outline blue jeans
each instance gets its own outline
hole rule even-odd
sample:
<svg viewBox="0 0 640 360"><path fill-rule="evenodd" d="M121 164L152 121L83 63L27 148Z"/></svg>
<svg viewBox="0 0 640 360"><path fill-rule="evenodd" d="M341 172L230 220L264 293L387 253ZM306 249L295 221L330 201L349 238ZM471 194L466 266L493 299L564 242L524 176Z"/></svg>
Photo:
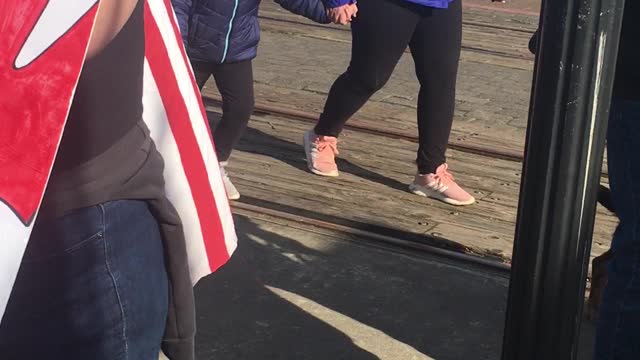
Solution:
<svg viewBox="0 0 640 360"><path fill-rule="evenodd" d="M5 316L0 326L0 357L4 360L29 360L33 359L74 360L157 360L166 322L168 303L168 283L164 262L163 247L157 223L144 201L115 201L76 211L59 219L37 222L27 248Z"/></svg>
<svg viewBox="0 0 640 360"><path fill-rule="evenodd" d="M640 360L640 102L613 100L608 135L608 157L609 175L613 201L620 223L614 235L612 246L613 258L610 264L607 286L604 293L598 325L594 360Z"/></svg>

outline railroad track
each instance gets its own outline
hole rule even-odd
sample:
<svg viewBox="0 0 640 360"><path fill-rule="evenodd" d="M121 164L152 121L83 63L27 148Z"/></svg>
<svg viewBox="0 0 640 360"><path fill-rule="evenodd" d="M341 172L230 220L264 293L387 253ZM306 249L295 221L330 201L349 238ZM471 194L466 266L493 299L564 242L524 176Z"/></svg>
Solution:
<svg viewBox="0 0 640 360"><path fill-rule="evenodd" d="M518 32L526 34L531 35L536 31L532 30L523 28L513 27L498 25L488 24L480 22L470 21L463 21L463 25L479 27L484 28L488 28L498 30L500 30Z"/></svg>
<svg viewBox="0 0 640 360"><path fill-rule="evenodd" d="M467 249L448 249L440 245L434 244L435 240L425 239L424 235L409 233L396 229L376 225L372 231L349 223L342 224L313 217L280 210L268 205L261 200L241 198L240 202L232 202L232 209L239 210L250 216L265 216L303 225L348 235L355 238L365 245L410 255L425 255L437 257L454 263L458 265L465 265L491 272L505 277L509 276L511 265L498 258L488 257L472 253Z"/></svg>
<svg viewBox="0 0 640 360"><path fill-rule="evenodd" d="M523 162L523 155L517 152L504 150L496 150L490 147L466 144L459 141L453 140L449 142L449 148L463 152L510 161L519 162ZM315 123L319 120L319 115L314 113L298 110L284 108L266 104L256 103L254 111L258 113L287 118L292 120L310 123ZM385 128L377 127L354 118L347 123L345 128L356 131L382 136L410 141L416 143L418 142L418 137L412 132L407 132L392 130ZM204 97L205 102L221 108L222 101L221 97L208 96Z"/></svg>
<svg viewBox="0 0 640 360"><path fill-rule="evenodd" d="M460 141L450 140L448 146L451 149L467 153L498 159L515 162L523 162L524 158L523 153L506 150L498 150L493 147L469 144ZM418 143L418 138L415 132L407 132L394 130L375 126L354 118L345 125L346 129L360 132ZM315 124L319 119L319 114L300 110L290 109L256 102L254 110L255 113L269 115L286 118L292 120ZM222 104L222 99L217 96L209 96L203 96L205 104L210 104L215 106L221 108ZM600 175L604 178L608 178L608 173L604 169Z"/></svg>

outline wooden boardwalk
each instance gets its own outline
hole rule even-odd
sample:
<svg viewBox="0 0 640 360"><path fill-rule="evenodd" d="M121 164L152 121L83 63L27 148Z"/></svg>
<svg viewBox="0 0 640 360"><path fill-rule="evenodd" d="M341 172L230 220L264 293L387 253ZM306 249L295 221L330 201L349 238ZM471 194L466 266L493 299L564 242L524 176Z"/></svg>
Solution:
<svg viewBox="0 0 640 360"><path fill-rule="evenodd" d="M310 123L272 115L255 114L245 135L232 157L230 174L243 196L243 202L366 230L383 232L483 256L494 257L509 263L511 257L522 163L451 150L448 154L450 166L457 180L477 197L478 203L470 207L458 208L410 194L406 189L414 174L415 143L357 131L345 131L340 142L340 177L335 179L322 178L308 173L302 146L302 134L311 127ZM473 63L474 72L468 71L462 74L462 80L482 82L486 75L483 66L516 71L523 77L530 76L532 60L526 49L529 32L535 28L535 20L525 18L514 21L515 15L507 17L479 11L465 11L465 45L469 50L463 52L462 65ZM329 43L344 47L349 40L349 32L331 26L323 27L298 24L301 20L274 8L269 4L262 10L263 43L261 51L301 57L287 46L302 38L309 45L305 56L312 61L320 61L323 55L313 51ZM256 86L257 101L286 108L317 112L322 106L328 87L322 90L287 85L287 80L294 84L302 74L300 68L288 75L279 69L271 69L267 63L256 62L256 79L270 72L278 72L278 81L257 81ZM524 129L507 122L493 124L491 119L504 115L506 106L501 106L483 122L468 121L459 112L454 126L452 140L493 147L498 150L523 151ZM414 99L392 82L390 86L396 98L406 98L406 104L386 98L375 99L357 115L359 121L405 132L416 132ZM603 209L599 209L594 236L593 256L599 254L608 248L617 219ZM525 121L530 83L516 80L517 91L510 91L506 84L506 95L519 105L512 110L514 119ZM343 69L338 65L331 69L301 64L306 79L330 77L329 82ZM459 107L469 106L475 99L467 90L459 99ZM210 119L219 118L220 108L209 102ZM204 97L218 97L215 85L204 89ZM497 83L502 80L499 72L494 78ZM282 44L282 49L274 49L275 44ZM502 26L511 30L484 26ZM484 104L478 95L478 104Z"/></svg>
<svg viewBox="0 0 640 360"><path fill-rule="evenodd" d="M436 201L415 196L406 190L414 171L413 161L416 143L346 130L341 142L339 164L341 176L335 179L322 178L308 172L302 146L302 133L308 129L308 124L271 116L254 116L251 125L236 152L231 163L230 172L245 201L257 205L345 225L376 231L380 228L391 228L405 236L422 237L428 242L485 256L496 256L509 262L512 247L521 169L520 163L454 151L449 151L449 162L458 181L477 196L478 204L468 207L458 208ZM605 210L600 210L594 236L597 242L607 246L616 222ZM603 248L596 246L593 253L600 253ZM220 116L215 112L211 112L210 117Z"/></svg>

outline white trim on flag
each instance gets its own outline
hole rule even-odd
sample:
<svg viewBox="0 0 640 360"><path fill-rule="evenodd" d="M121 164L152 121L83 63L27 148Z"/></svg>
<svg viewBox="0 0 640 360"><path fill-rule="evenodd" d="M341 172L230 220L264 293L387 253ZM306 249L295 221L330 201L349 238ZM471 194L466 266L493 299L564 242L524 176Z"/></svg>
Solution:
<svg viewBox="0 0 640 360"><path fill-rule="evenodd" d="M182 52L184 48L177 42L175 32L170 20L174 14L168 14L164 1L160 0L148 0L149 8L155 19L164 41L177 81L180 91L183 95L185 103L189 116L192 120L191 124L206 166L209 182L214 195L219 217L223 228L225 245L229 256L234 252L237 246L237 240L233 220L222 180L217 157L213 148L204 116L201 110L199 94L194 93L190 65L186 64Z"/></svg>
<svg viewBox="0 0 640 360"><path fill-rule="evenodd" d="M164 174L166 194L169 200L180 215L185 235L189 260L191 279L194 284L201 278L211 273L211 269L206 250L197 209L191 193L185 194L184 191L191 191L181 159L180 153L174 136L156 83L148 63L145 58L144 75L143 109L143 118L151 133L152 138L163 157L165 164Z"/></svg>

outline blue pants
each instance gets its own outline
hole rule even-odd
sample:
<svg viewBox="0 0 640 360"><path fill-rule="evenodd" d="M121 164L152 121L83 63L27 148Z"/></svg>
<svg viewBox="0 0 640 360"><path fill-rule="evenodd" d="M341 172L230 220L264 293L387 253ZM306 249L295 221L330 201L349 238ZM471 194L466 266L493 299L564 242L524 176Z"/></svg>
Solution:
<svg viewBox="0 0 640 360"><path fill-rule="evenodd" d="M145 202L133 201L115 201L76 211L64 217L37 223L27 248L5 316L0 326L0 358L4 360L38 360L42 359L61 360L157 360L166 322L168 302L168 283L165 269L162 243L157 222L151 214Z"/></svg>
<svg viewBox="0 0 640 360"><path fill-rule="evenodd" d="M613 258L609 268L608 283L604 293L598 327L594 360L640 360L640 102L613 100L608 135L608 155L609 175L613 201L620 223L615 233L612 244Z"/></svg>

